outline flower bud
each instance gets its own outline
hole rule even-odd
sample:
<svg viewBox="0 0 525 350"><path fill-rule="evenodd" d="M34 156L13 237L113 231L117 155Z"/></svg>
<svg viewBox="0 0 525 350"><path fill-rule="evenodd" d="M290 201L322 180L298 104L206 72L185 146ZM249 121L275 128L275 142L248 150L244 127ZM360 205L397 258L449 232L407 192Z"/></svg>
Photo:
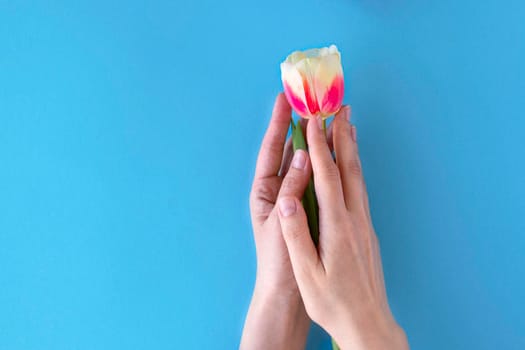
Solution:
<svg viewBox="0 0 525 350"><path fill-rule="evenodd" d="M301 117L309 119L318 116L324 119L336 113L341 108L344 92L344 82L343 73L339 51L335 45L331 45L330 47L311 49L304 51L296 51L289 55L284 62L281 63L281 76L285 93L288 101L291 106Z"/></svg>

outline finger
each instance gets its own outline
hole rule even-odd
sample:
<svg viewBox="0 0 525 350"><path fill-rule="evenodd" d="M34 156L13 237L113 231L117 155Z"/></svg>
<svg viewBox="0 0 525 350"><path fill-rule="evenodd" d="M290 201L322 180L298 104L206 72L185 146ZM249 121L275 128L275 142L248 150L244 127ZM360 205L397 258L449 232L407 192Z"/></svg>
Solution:
<svg viewBox="0 0 525 350"><path fill-rule="evenodd" d="M284 147L284 151L283 158L279 172L279 176L284 177L288 171L293 155L293 143L291 137L287 139ZM333 151L333 139L332 134L333 127L331 122L327 129L327 138L329 147L331 152ZM306 135L306 131L308 119L300 118L299 123L302 129L303 135Z"/></svg>
<svg viewBox="0 0 525 350"><path fill-rule="evenodd" d="M259 179L255 179L252 185L249 201L250 205L250 211L253 222L259 225L266 221L273 211L277 197L282 181L280 177L275 176Z"/></svg>
<svg viewBox="0 0 525 350"><path fill-rule="evenodd" d="M278 194L278 198L292 196L299 198L302 198L305 189L311 176L311 167L307 151L301 150L297 150L294 154L288 171L282 183Z"/></svg>
<svg viewBox="0 0 525 350"><path fill-rule="evenodd" d="M283 92L277 96L274 106L270 123L262 142L261 148L259 152L255 173L255 178L263 178L278 175L278 172L281 165L284 145L291 117L291 109Z"/></svg>
<svg viewBox="0 0 525 350"><path fill-rule="evenodd" d="M290 165L293 155L293 146L292 139L290 136L286 142L284 148L284 152L280 170L279 171L279 176L281 177L285 177Z"/></svg>
<svg viewBox="0 0 525 350"><path fill-rule="evenodd" d="M325 212L332 218L336 219L345 207L345 205L339 171L333 159L327 143L326 138L322 129L322 120L320 118L310 120L307 127L308 143L314 177L314 184L320 210L320 213Z"/></svg>
<svg viewBox="0 0 525 350"><path fill-rule="evenodd" d="M359 158L356 140L356 128L349 123L351 110L348 105L341 109L334 120L334 145L336 156L336 161L341 177L342 185L346 206L348 210L353 211L357 210L361 212L365 211L365 191L361 168L361 163Z"/></svg>
<svg viewBox="0 0 525 350"><path fill-rule="evenodd" d="M312 240L309 232L306 214L299 200L295 197L289 196L285 196L278 199L279 213L279 221L281 225L281 230L287 247L295 277L300 288L304 285L311 285L310 281L315 274L321 272L323 268L316 249Z"/></svg>
<svg viewBox="0 0 525 350"><path fill-rule="evenodd" d="M333 152L333 123L330 123L327 128L326 135L327 141L330 151ZM301 118L300 123L302 127L303 133L304 136L305 134L305 139L307 142L307 129L308 119Z"/></svg>

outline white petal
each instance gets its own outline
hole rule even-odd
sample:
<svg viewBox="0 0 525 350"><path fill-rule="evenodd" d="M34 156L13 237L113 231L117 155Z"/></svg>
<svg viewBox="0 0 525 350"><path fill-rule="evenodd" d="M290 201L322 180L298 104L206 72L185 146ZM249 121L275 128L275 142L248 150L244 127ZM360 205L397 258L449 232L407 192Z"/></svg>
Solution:
<svg viewBox="0 0 525 350"><path fill-rule="evenodd" d="M330 87L333 81L336 76L343 76L342 66L340 60L340 56L338 52L322 57L322 58L314 74L315 93L317 100L321 103L322 99L326 92Z"/></svg>
<svg viewBox="0 0 525 350"><path fill-rule="evenodd" d="M305 98L303 83L303 78L301 74L295 65L286 61L281 64L281 77L283 84L286 83L290 88L294 95L301 99L306 105Z"/></svg>

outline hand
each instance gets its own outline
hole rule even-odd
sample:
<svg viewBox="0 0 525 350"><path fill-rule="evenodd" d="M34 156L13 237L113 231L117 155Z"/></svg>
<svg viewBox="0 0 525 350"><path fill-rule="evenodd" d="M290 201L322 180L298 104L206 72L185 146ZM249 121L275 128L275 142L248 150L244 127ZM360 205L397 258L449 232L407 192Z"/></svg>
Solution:
<svg viewBox="0 0 525 350"><path fill-rule="evenodd" d="M309 232L305 213L297 194L279 196L279 219L297 283L309 316L332 335L342 349L408 349L408 344L404 333L394 320L387 301L378 243L370 217L367 194L361 168L356 139L356 128L349 123L350 107L343 107L333 120L333 141L337 162L333 160L319 120L309 120L307 127L307 139L319 208L319 220L320 236L318 248L314 246Z"/></svg>
<svg viewBox="0 0 525 350"><path fill-rule="evenodd" d="M301 198L311 175L311 168L305 151L297 152L292 162L292 140L285 141L291 118L291 109L284 94L280 93L277 97L269 126L262 143L258 158L250 199L250 206L257 256L257 272L256 283L241 342L241 349L304 349L310 322L305 310L293 272L288 253L282 234L275 204L278 198L289 196Z"/></svg>

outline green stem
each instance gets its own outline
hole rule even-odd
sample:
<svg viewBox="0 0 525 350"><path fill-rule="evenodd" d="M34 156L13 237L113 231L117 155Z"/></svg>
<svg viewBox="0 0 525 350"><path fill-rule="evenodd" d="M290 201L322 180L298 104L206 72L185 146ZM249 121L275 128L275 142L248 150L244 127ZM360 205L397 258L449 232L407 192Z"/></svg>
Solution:
<svg viewBox="0 0 525 350"><path fill-rule="evenodd" d="M302 202L307 216L308 224L311 236L314 243L317 247L319 237L318 216L318 202L315 193L315 189L313 179L313 175L309 180L309 182L303 194ZM293 150L294 152L298 149L308 150L304 137L300 123L294 124L293 119L291 121Z"/></svg>
<svg viewBox="0 0 525 350"><path fill-rule="evenodd" d="M318 204L315 192L314 182L312 176L303 194L302 203L306 213L311 236L314 243L317 247L319 240L318 211ZM291 121L293 150L294 152L298 149L302 149L307 151L308 148L303 135L300 123L295 124L292 118ZM340 350L334 339L332 337L332 346L333 350ZM325 137L327 136L326 119L323 119L323 128Z"/></svg>
<svg viewBox="0 0 525 350"><path fill-rule="evenodd" d="M325 120L324 118L322 123L325 139L327 136L327 132L326 119ZM340 350L339 346L337 344L333 338L331 338L332 348L334 350Z"/></svg>

